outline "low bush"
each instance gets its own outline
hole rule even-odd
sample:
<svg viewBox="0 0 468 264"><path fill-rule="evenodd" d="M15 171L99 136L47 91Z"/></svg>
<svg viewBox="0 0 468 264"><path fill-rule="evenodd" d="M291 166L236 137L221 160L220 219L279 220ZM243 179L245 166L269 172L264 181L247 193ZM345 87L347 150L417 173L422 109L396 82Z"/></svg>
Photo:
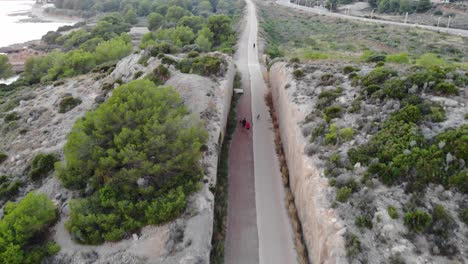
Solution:
<svg viewBox="0 0 468 264"><path fill-rule="evenodd" d="M398 211L397 211L396 207L395 207L391 205L387 207L387 211L389 216L393 219L398 219L399 217Z"/></svg>
<svg viewBox="0 0 468 264"><path fill-rule="evenodd" d="M348 187L342 187L337 190L336 199L338 201L342 203L344 203L348 200L352 193L352 189Z"/></svg>
<svg viewBox="0 0 468 264"><path fill-rule="evenodd" d="M355 235L351 233L347 232L345 235L345 241L346 253L347 257L351 259L352 258L356 256L361 252L362 248L361 249L361 244L358 237Z"/></svg>
<svg viewBox="0 0 468 264"><path fill-rule="evenodd" d="M139 71L134 74L133 79L137 79L143 75L143 72L141 71Z"/></svg>
<svg viewBox="0 0 468 264"><path fill-rule="evenodd" d="M391 98L401 100L408 96L408 88L406 84L406 82L401 79L397 78L392 78L384 83L383 88L385 95Z"/></svg>
<svg viewBox="0 0 468 264"><path fill-rule="evenodd" d="M380 62L385 61L386 57L384 54L378 53L371 51L366 51L361 55L360 59L365 62Z"/></svg>
<svg viewBox="0 0 468 264"><path fill-rule="evenodd" d="M349 74L353 72L359 71L359 69L352 66L345 66L342 71L344 75L345 74Z"/></svg>
<svg viewBox="0 0 468 264"><path fill-rule="evenodd" d="M459 213L459 217L462 222L466 224L464 225L468 225L468 209L462 209Z"/></svg>
<svg viewBox="0 0 468 264"><path fill-rule="evenodd" d="M51 172L54 168L54 163L58 161L57 157L53 154L46 154L42 153L37 155L32 159L31 166L29 173L29 175L30 179L35 180L39 180L47 176L49 172Z"/></svg>
<svg viewBox="0 0 468 264"><path fill-rule="evenodd" d="M59 113L65 113L71 110L77 106L82 103L81 99L72 97L73 96L67 96L62 99L59 104Z"/></svg>
<svg viewBox="0 0 468 264"><path fill-rule="evenodd" d="M4 121L8 123L9 122L15 121L20 119L21 118L19 114L16 112L10 112L12 113L8 113L4 118Z"/></svg>
<svg viewBox="0 0 468 264"><path fill-rule="evenodd" d="M428 68L429 67L443 67L447 65L447 64L443 59L439 58L436 54L431 53L427 53L422 55L416 60L416 64L420 66Z"/></svg>
<svg viewBox="0 0 468 264"><path fill-rule="evenodd" d="M468 194L468 170L463 170L451 177L450 177L449 181L449 185L452 187L456 188L461 192Z"/></svg>
<svg viewBox="0 0 468 264"><path fill-rule="evenodd" d="M201 56L194 58L187 58L180 61L177 66L180 71L184 73L191 73L200 75L205 76L219 76L221 72L222 68L225 63L223 59L217 57L211 56Z"/></svg>
<svg viewBox="0 0 468 264"><path fill-rule="evenodd" d="M38 194L31 192L24 197L21 201L15 204L10 202L5 205L4 210L4 216L0 221L0 263L16 264L29 263L40 263L43 258L57 253L59 249L56 245L45 243L46 239L43 235L47 229L57 218L57 211L52 201L47 198L45 194Z"/></svg>
<svg viewBox="0 0 468 264"><path fill-rule="evenodd" d="M363 77L362 81L364 86L368 86L374 84L379 85L377 84L382 84L388 79L392 77L397 75L396 71L393 70L385 67L377 67L368 74L367 75Z"/></svg>
<svg viewBox="0 0 468 264"><path fill-rule="evenodd" d="M404 215L404 223L408 228L410 231L415 232L421 232L428 228L432 222L432 218L430 214L421 209L416 209L415 211L409 212Z"/></svg>
<svg viewBox="0 0 468 264"><path fill-rule="evenodd" d="M152 73L146 75L145 78L151 81L155 84L157 85L161 85L163 84L170 78L171 74L168 68L166 67L162 64L161 64L153 70Z"/></svg>
<svg viewBox="0 0 468 264"><path fill-rule="evenodd" d="M447 239L454 229L456 225L454 220L450 214L442 205L438 204L436 204L432 212L432 224L430 227L430 233L435 234L435 235L444 238L442 239Z"/></svg>
<svg viewBox="0 0 468 264"><path fill-rule="evenodd" d="M396 53L394 54L390 54L386 56L386 61L389 62L397 63L402 64L408 64L410 61L407 53Z"/></svg>
<svg viewBox="0 0 468 264"><path fill-rule="evenodd" d="M343 88L339 87L338 88L331 90L322 91L319 95L318 97L319 99L317 103L317 108L320 109L324 108L325 107L330 106L331 103L342 94L343 90Z"/></svg>
<svg viewBox="0 0 468 264"><path fill-rule="evenodd" d="M293 71L293 74L296 79L299 79L305 76L305 75L302 69L297 69Z"/></svg>
<svg viewBox="0 0 468 264"><path fill-rule="evenodd" d="M360 228L363 228L372 229L373 225L372 223L372 219L370 219L370 217L362 215L360 216L358 216L355 220L355 225Z"/></svg>
<svg viewBox="0 0 468 264"><path fill-rule="evenodd" d="M2 152L0 152L0 164L2 164L6 159L7 161L8 155Z"/></svg>
<svg viewBox="0 0 468 264"><path fill-rule="evenodd" d="M291 58L289 62L292 63L300 63L300 59L298 57L294 57L292 58Z"/></svg>
<svg viewBox="0 0 468 264"><path fill-rule="evenodd" d="M454 84L445 82L441 82L443 83L439 83L435 86L434 91L447 95L457 95L459 94L459 90L458 89Z"/></svg>
<svg viewBox="0 0 468 264"><path fill-rule="evenodd" d="M354 135L354 132L352 128L350 127L346 128L344 128L340 129L339 134L340 139L342 139L344 141L348 141L352 139Z"/></svg>
<svg viewBox="0 0 468 264"><path fill-rule="evenodd" d="M325 134L325 143L328 144L336 144L338 141L337 127L336 124L331 124L330 127L329 132Z"/></svg>
<svg viewBox="0 0 468 264"><path fill-rule="evenodd" d="M333 119L341 117L342 113L343 113L343 109L341 106L337 105L333 105L324 109L325 119L328 123L329 122Z"/></svg>
<svg viewBox="0 0 468 264"><path fill-rule="evenodd" d="M412 105L408 105L396 112L391 115L390 120L393 120L397 122L414 123L419 123L422 119L423 117L420 110L417 106Z"/></svg>
<svg viewBox="0 0 468 264"><path fill-rule="evenodd" d="M1 176L0 177L0 199L9 199L16 195L17 194L19 189L22 185L21 181L14 180L16 181L10 181L10 180L7 176L3 175Z"/></svg>
<svg viewBox="0 0 468 264"><path fill-rule="evenodd" d="M65 161L56 165L57 175L66 187L80 190L85 196L70 203L70 220L65 224L73 239L81 243L98 244L104 241L116 241L148 224L158 224L174 219L185 210L187 196L199 188L203 171L199 162L207 135L201 123L189 117L189 113L182 100L175 90L169 87L158 87L153 83L144 79L130 82L114 89L112 96L103 103L94 111L89 112L74 124L64 149Z"/></svg>

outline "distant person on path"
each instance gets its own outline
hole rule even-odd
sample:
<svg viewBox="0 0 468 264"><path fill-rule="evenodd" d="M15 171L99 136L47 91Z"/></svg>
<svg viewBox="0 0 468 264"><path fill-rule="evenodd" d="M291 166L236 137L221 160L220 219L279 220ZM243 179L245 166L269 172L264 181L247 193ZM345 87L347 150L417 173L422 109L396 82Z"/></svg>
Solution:
<svg viewBox="0 0 468 264"><path fill-rule="evenodd" d="M251 125L249 122L246 122L245 128L248 130L250 129Z"/></svg>
<svg viewBox="0 0 468 264"><path fill-rule="evenodd" d="M246 120L244 117L241 121L242 127L244 127L245 129L247 121Z"/></svg>
<svg viewBox="0 0 468 264"><path fill-rule="evenodd" d="M255 43L253 43L253 48L255 48Z"/></svg>

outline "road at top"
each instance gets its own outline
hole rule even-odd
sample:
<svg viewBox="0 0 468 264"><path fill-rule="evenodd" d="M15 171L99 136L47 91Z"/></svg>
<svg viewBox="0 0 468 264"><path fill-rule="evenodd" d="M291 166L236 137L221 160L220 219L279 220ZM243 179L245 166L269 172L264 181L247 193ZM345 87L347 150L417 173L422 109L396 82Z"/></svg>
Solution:
<svg viewBox="0 0 468 264"><path fill-rule="evenodd" d="M281 5L302 10L305 11L317 14L335 17L347 19L373 23L393 25L406 27L417 28L435 31L466 37L468 37L468 30L457 29L425 25L406 23L391 21L375 19L346 15L338 13L330 12L326 9L314 7L307 7L291 3L287 0L278 0L277 3Z"/></svg>
<svg viewBox="0 0 468 264"><path fill-rule="evenodd" d="M255 6L251 0L246 0L247 5L245 17L245 26L239 41L238 51L236 55L236 63L242 75L242 86L245 94L240 98L237 108L238 117L245 118L253 123L252 131L247 131L239 126L235 130L231 143L229 154L229 186L227 231L225 249L225 262L229 264L233 263L246 264L256 263L267 264L292 264L297 263L297 256L294 246L294 236L286 208L285 194L281 179L280 168L275 150L273 126L264 98L267 91L258 58L257 48L252 47L257 43L258 24Z"/></svg>

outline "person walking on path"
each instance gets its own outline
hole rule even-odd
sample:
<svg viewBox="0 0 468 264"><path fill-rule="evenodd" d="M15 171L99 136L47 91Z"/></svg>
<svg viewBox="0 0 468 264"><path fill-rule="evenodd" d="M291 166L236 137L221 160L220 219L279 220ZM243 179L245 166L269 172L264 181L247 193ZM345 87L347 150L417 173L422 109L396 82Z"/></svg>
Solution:
<svg viewBox="0 0 468 264"><path fill-rule="evenodd" d="M245 127L248 131L249 130L251 126L252 125L248 122L246 122Z"/></svg>
<svg viewBox="0 0 468 264"><path fill-rule="evenodd" d="M242 127L244 127L245 129L247 121L246 120L244 117L241 121Z"/></svg>

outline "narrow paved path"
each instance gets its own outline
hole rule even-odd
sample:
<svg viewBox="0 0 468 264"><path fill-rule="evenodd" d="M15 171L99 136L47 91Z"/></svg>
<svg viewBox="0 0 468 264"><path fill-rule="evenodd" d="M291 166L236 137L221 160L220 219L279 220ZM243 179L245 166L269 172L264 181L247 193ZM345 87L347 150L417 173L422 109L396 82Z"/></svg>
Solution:
<svg viewBox="0 0 468 264"><path fill-rule="evenodd" d="M277 3L281 5L290 7L313 13L335 17L373 23L393 25L406 27L417 28L441 32L459 36L468 37L468 30L456 29L417 24L406 23L384 20L366 18L362 17L353 16L330 12L328 10L314 7L307 7L291 3L287 0L278 0Z"/></svg>
<svg viewBox="0 0 468 264"><path fill-rule="evenodd" d="M232 138L229 153L229 175L228 214L225 251L225 264L254 264L259 263L258 248L258 235L255 196L254 165L252 133L245 130L238 124ZM251 110L251 100L250 77L248 66L248 41L250 30L250 25L245 20L245 27L240 36L238 50L235 57L238 70L241 74L242 78L242 86L244 93L239 100L237 105L236 112L239 120L245 117L246 119L251 120L252 115Z"/></svg>
<svg viewBox="0 0 468 264"><path fill-rule="evenodd" d="M293 233L286 209L285 197L277 156L275 152L274 139L272 124L264 98L267 88L263 78L258 58L257 49L252 47L257 41L258 24L255 7L251 0L246 0L247 8L245 27L240 38L236 61L238 68L242 75L242 86L244 90L244 94L238 103L237 110L238 117L253 121L253 127L251 131L246 131L239 125L233 134L229 154L229 187L227 231L225 249L225 263L230 264L293 264L297 262Z"/></svg>
<svg viewBox="0 0 468 264"><path fill-rule="evenodd" d="M279 162L275 150L273 126L265 100L265 96L267 92L267 87L264 81L258 58L257 48L253 48L253 43L257 44L258 24L255 6L251 0L246 0L247 6L247 20L250 27L248 46L248 66L250 74L251 93L252 101L253 132L254 171L255 177L255 191L257 218L257 223L259 242L259 263L274 264L297 263L297 258L294 246L294 237L291 225L286 208L285 195L284 189L281 178Z"/></svg>

